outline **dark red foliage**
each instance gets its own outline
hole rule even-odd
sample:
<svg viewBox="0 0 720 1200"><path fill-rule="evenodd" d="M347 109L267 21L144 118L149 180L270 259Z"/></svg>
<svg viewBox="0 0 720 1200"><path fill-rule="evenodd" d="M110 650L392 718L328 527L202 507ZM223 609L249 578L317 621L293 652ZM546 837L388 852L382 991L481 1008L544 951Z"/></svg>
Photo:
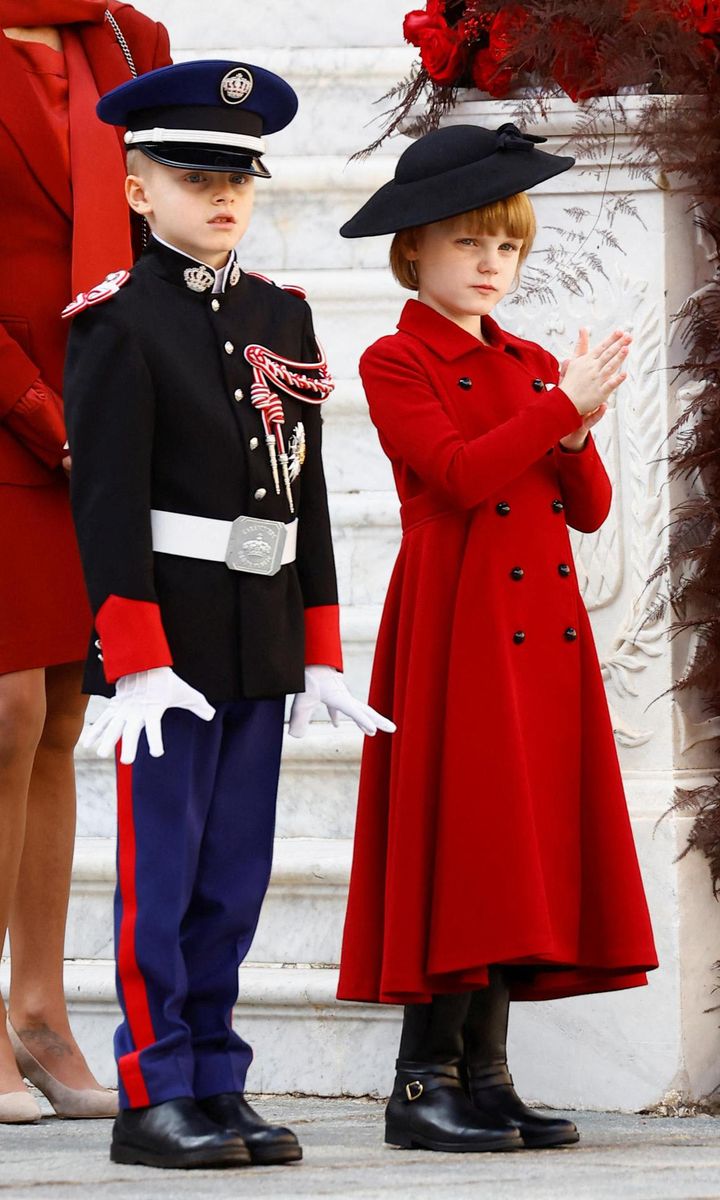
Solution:
<svg viewBox="0 0 720 1200"><path fill-rule="evenodd" d="M653 91L672 91L678 78L674 37L690 38L696 60L715 64L715 38L720 39L720 0L604 0L603 4L584 0L526 0L522 3L505 3L501 0L428 0L425 9L412 11L405 17L404 36L420 50L421 61L432 83L439 87L475 86L498 98L506 95L512 87L532 81L563 91L574 100L614 93L620 85L651 86Z"/></svg>

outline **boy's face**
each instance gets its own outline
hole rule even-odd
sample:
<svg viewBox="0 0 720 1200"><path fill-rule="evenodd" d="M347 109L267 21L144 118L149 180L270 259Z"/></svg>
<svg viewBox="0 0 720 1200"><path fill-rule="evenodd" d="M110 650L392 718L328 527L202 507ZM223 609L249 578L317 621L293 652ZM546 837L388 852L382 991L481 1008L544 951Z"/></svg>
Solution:
<svg viewBox="0 0 720 1200"><path fill-rule="evenodd" d="M476 333L482 316L490 313L496 304L506 295L514 280L519 266L522 239L509 237L502 229L493 234L476 233L464 227L461 218L426 225L419 231L414 258L416 262L419 283L418 298L471 332Z"/></svg>
<svg viewBox="0 0 720 1200"><path fill-rule="evenodd" d="M126 181L126 195L131 208L147 218L153 232L182 251L214 268L223 267L230 252L245 234L251 217L254 195L254 177L246 174L168 167L144 156L135 160L138 164L137 174L130 174Z"/></svg>

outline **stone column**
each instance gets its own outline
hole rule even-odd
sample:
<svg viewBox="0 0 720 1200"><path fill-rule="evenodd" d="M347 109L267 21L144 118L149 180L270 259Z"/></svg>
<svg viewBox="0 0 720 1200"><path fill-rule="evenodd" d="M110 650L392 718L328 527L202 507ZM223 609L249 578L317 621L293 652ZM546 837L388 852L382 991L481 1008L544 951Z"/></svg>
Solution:
<svg viewBox="0 0 720 1200"><path fill-rule="evenodd" d="M668 584L661 578L645 586L667 551L668 525L684 488L668 480L668 432L681 408L673 368L683 357L675 313L707 274L707 256L687 210L691 197L662 180L638 178L628 163L634 152L632 129L645 100L625 96L626 123L620 120L614 99L601 101L599 124L607 139L598 157L533 190L541 232L529 265L543 268L552 295L523 304L509 297L498 316L503 325L550 348L561 360L571 354L580 325L589 326L593 343L618 327L634 334L627 379L595 434L615 489L610 517L596 534L572 534L578 572L598 645L637 845L649 898L661 965L646 989L518 1007L511 1023L516 1077L526 1093L556 1105L639 1108L674 1090L692 1098L703 1096L720 1080L720 1039L717 1014L711 1014L720 929L720 910L713 900L707 864L697 853L676 862L686 843L690 817L670 814L675 788L706 781L713 758L708 740L720 731L697 716L697 697L682 701L667 692L686 667L688 640L669 641L666 621L654 612ZM573 152L566 144L578 125L579 109L567 98L550 101L547 120L524 125L524 131L548 136L548 151ZM471 93L447 118L448 123L468 122L495 126L513 117L513 104L478 99ZM596 270L588 267L587 253L597 256ZM570 289L561 282L561 273L571 277Z"/></svg>

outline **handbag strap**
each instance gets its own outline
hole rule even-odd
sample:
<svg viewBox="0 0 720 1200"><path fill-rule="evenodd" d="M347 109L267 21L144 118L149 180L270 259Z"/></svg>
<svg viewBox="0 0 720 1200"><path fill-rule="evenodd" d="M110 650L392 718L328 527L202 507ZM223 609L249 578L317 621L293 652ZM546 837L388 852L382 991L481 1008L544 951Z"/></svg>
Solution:
<svg viewBox="0 0 720 1200"><path fill-rule="evenodd" d="M126 60L128 67L133 78L137 78L138 72L131 51L120 27L116 20L109 10L105 10L104 17L112 29L119 46Z"/></svg>

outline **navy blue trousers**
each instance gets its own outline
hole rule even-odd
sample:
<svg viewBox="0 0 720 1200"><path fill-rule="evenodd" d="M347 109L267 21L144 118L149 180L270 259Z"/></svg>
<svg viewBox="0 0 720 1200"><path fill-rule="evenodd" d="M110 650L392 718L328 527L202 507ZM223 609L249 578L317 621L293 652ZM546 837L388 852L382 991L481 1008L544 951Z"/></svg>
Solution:
<svg viewBox="0 0 720 1200"><path fill-rule="evenodd" d="M238 967L250 948L270 875L285 703L280 699L220 704L211 723L182 710L169 710L162 719L165 756L152 759L143 734L134 765L118 765L118 881L115 899L115 928L118 995L124 1018L115 1035L121 1107L140 1107L183 1096L204 1097L228 1091L243 1091L253 1051L232 1029L232 1010L238 994Z"/></svg>

